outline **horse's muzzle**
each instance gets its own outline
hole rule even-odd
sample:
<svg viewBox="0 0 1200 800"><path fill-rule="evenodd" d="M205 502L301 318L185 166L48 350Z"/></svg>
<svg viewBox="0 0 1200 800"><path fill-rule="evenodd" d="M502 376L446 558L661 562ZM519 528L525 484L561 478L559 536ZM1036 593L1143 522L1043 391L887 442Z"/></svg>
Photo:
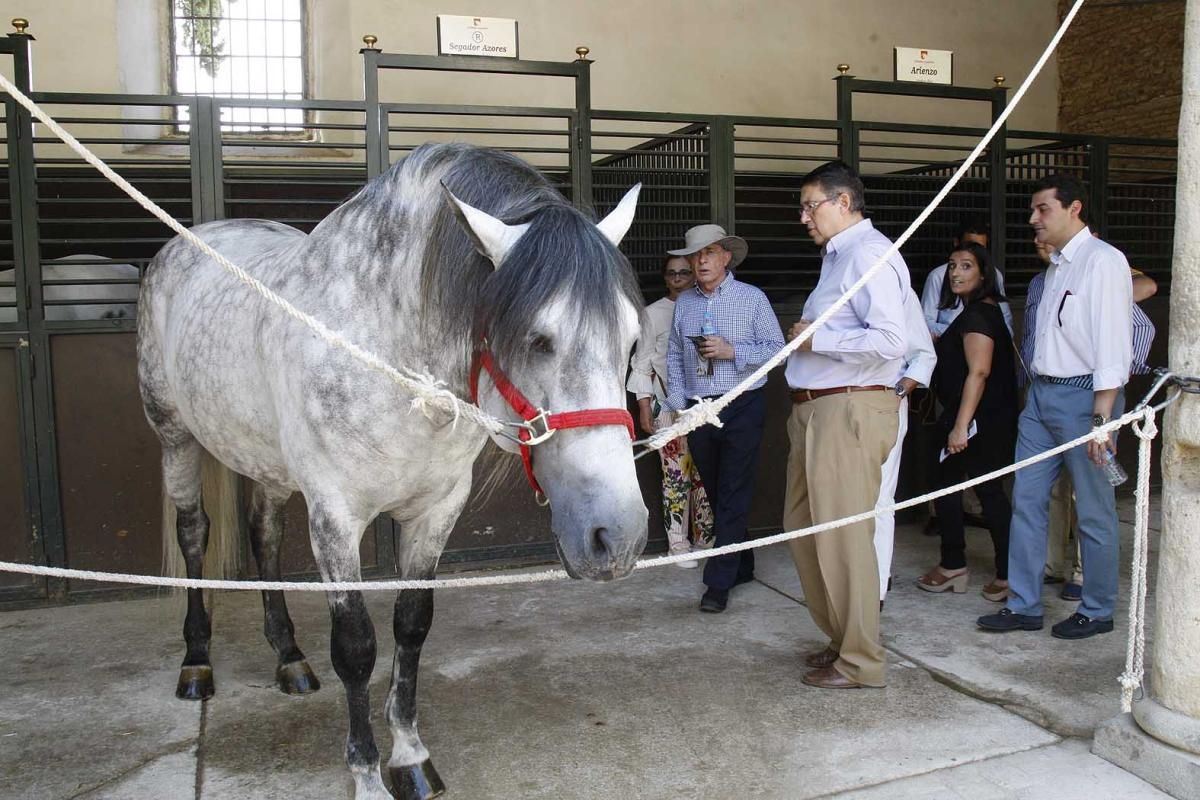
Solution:
<svg viewBox="0 0 1200 800"><path fill-rule="evenodd" d="M561 531L555 526L555 543L560 558L568 575L573 578L597 581L608 581L625 577L633 571L638 558L645 546L647 535L647 526L644 511L640 518L631 525L610 526L594 525L573 526L573 531Z"/></svg>

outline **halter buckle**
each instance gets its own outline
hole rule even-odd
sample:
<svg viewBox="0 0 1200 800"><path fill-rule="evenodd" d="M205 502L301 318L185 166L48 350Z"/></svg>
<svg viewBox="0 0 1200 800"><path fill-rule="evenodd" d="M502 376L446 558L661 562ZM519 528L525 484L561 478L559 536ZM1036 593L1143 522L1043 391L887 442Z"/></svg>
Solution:
<svg viewBox="0 0 1200 800"><path fill-rule="evenodd" d="M504 422L505 425L518 431L516 434L500 430L499 435L519 445L526 446L533 446L548 440L558 429L550 427L549 422L550 412L539 408L536 416L520 422ZM519 431L525 431L529 438L521 439Z"/></svg>
<svg viewBox="0 0 1200 800"><path fill-rule="evenodd" d="M524 428L528 431L531 437L523 442L529 446L539 444L550 438L557 430L550 427L548 418L549 414L546 410L539 408L536 416L525 421ZM541 427L540 433L538 427L539 423Z"/></svg>

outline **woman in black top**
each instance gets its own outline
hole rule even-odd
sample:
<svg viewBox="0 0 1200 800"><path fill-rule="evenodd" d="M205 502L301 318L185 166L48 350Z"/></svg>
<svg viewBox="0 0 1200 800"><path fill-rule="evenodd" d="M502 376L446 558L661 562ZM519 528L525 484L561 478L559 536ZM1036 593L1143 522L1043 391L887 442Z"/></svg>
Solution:
<svg viewBox="0 0 1200 800"><path fill-rule="evenodd" d="M1011 464L1015 449L1018 408L1013 342L998 304L1003 298L997 286L996 273L986 249L972 242L951 253L939 307L945 309L962 302L964 309L936 343L937 367L933 377L934 390L943 410L938 422L946 436L945 457L938 467L937 487L946 487ZM942 538L940 563L918 579L919 588L932 592L964 592L968 583L961 491L935 500ZM1007 569L1011 507L1000 478L975 486L994 544L996 578L983 588L985 598L1001 602L1008 596Z"/></svg>

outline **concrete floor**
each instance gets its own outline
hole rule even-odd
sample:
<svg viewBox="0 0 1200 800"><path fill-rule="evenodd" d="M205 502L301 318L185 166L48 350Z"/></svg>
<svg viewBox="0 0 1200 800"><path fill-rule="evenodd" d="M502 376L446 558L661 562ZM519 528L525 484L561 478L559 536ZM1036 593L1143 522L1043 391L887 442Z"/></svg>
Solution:
<svg viewBox="0 0 1200 800"><path fill-rule="evenodd" d="M1163 792L1088 752L1095 726L1117 714L1126 629L1123 608L1114 634L1074 643L1052 639L1048 631L997 636L976 631L973 618L996 607L977 593L987 578L987 534L969 532L973 573L968 595L927 595L911 584L936 559L936 540L923 537L915 525L898 530L895 587L883 616L890 665L886 690L824 691L802 686L800 655L825 644L802 605L799 583L784 547L761 550L757 582L736 589L724 615L698 614L699 573L670 567L643 571L615 585L564 583L494 589L442 591L423 661L420 696L421 731L453 798L778 798L1092 800L1166 798ZM2 613L0 629L0 797L45 800L303 799L351 798L351 784L342 762L345 718L341 688L328 661L328 620L321 595L293 594L290 600L301 645L326 686L312 697L288 698L272 687L273 657L261 635L261 607L257 594L229 592L216 598L213 651L218 696L204 704L177 702L172 694L182 649L179 607L169 598ZM382 647L372 689L378 706L386 689L391 597L372 593L368 599ZM1072 606L1056 598L1048 601L1047 624L1069 615ZM389 740L376 709L376 733L386 754Z"/></svg>

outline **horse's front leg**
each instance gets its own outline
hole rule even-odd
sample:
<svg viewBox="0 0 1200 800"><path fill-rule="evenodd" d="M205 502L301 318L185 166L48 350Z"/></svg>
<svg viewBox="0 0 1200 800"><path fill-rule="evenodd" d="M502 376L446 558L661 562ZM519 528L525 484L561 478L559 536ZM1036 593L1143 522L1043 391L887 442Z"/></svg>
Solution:
<svg viewBox="0 0 1200 800"><path fill-rule="evenodd" d="M355 784L355 800L391 800L381 777L378 751L370 722L369 682L376 660L376 642L374 629L361 592L343 592L331 591L326 593L331 617L331 662L345 689L349 720L345 758ZM329 511L342 504L323 504L309 499L310 532L314 554L325 582L361 580L361 569L358 546L366 521L351 518L348 514Z"/></svg>
<svg viewBox="0 0 1200 800"><path fill-rule="evenodd" d="M393 627L396 646L392 674L392 683L384 710L393 736L393 748L388 767L394 795L401 800L428 800L443 794L445 788L418 733L416 703L417 676L421 651L432 622L434 602L432 589L400 591L394 606ZM414 579L432 578L447 538L470 492L470 477L461 482L437 507L418 519L402 524L398 555L401 576Z"/></svg>
<svg viewBox="0 0 1200 800"><path fill-rule="evenodd" d="M393 748L388 768L394 795L401 800L428 800L443 794L445 787L430 758L417 730L416 699L417 678L421 649L432 622L433 612L433 589L400 591L395 603L393 625L396 646L392 675L392 681L384 711L393 735Z"/></svg>

